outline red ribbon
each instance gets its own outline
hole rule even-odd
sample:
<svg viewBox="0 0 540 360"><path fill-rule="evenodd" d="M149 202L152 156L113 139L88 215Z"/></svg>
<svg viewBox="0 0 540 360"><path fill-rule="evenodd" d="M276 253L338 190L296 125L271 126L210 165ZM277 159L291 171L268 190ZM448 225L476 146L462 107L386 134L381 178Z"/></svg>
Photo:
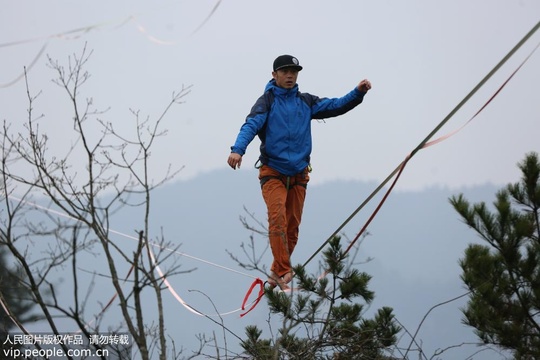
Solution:
<svg viewBox="0 0 540 360"><path fill-rule="evenodd" d="M264 285L263 281L259 278L256 278L252 284L251 285L244 298L241 309L245 310L246 303L248 300L252 292L256 285L259 285L259 292L258 296L252 305L247 311L240 315L240 317L242 317L247 314L254 309L259 302L262 298L264 294Z"/></svg>

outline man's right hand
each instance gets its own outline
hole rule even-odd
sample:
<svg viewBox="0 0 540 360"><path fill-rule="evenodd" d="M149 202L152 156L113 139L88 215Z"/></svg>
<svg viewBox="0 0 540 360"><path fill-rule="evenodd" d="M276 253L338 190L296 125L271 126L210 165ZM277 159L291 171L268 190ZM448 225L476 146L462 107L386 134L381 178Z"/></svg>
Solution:
<svg viewBox="0 0 540 360"><path fill-rule="evenodd" d="M236 168L240 168L242 160L242 155L241 155L237 153L231 153L229 156L227 161L229 165L230 165L232 169L236 170Z"/></svg>

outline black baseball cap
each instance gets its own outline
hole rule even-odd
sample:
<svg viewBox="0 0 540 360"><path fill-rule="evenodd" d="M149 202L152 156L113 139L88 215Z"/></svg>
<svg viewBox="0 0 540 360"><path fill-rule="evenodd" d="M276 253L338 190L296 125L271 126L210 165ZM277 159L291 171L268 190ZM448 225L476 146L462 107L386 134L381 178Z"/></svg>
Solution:
<svg viewBox="0 0 540 360"><path fill-rule="evenodd" d="M277 57L274 61L273 66L273 71L276 71L283 68L290 67L297 69L298 71L302 70L303 67L299 65L299 62L297 58L293 56L289 55L282 55Z"/></svg>

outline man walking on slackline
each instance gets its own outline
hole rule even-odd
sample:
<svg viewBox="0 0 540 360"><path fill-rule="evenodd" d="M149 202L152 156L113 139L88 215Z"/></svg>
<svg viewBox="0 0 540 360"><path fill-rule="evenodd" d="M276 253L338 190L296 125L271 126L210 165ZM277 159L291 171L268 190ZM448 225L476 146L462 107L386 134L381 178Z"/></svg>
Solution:
<svg viewBox="0 0 540 360"><path fill-rule="evenodd" d="M267 206L269 227L269 239L274 259L268 281L271 286L278 286L284 290L288 289L293 276L290 257L297 243L307 184L309 180L310 154L312 150L311 119L322 119L342 115L361 103L365 95L371 88L371 83L367 80L362 80L352 91L340 98L322 98L306 93L301 93L296 82L301 67L297 58L290 55L281 55L276 58L273 64L272 79L267 84L263 95L258 98L241 128L227 161L233 169L240 168L242 158L250 142L258 135L261 141L259 162L263 165L258 169L263 198Z"/></svg>

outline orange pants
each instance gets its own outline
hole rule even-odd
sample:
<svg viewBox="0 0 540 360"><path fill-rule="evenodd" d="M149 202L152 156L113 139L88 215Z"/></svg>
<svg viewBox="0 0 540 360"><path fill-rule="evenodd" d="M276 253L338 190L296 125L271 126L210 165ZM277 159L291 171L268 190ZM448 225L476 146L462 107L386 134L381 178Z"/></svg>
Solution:
<svg viewBox="0 0 540 360"><path fill-rule="evenodd" d="M294 176L286 176L267 166L263 165L259 170L259 178L261 182L262 194L268 210L269 236L270 245L274 259L270 269L278 276L281 277L292 270L290 257L293 252L298 240L299 230L306 193L306 187L309 180L309 172L307 168L302 172Z"/></svg>

